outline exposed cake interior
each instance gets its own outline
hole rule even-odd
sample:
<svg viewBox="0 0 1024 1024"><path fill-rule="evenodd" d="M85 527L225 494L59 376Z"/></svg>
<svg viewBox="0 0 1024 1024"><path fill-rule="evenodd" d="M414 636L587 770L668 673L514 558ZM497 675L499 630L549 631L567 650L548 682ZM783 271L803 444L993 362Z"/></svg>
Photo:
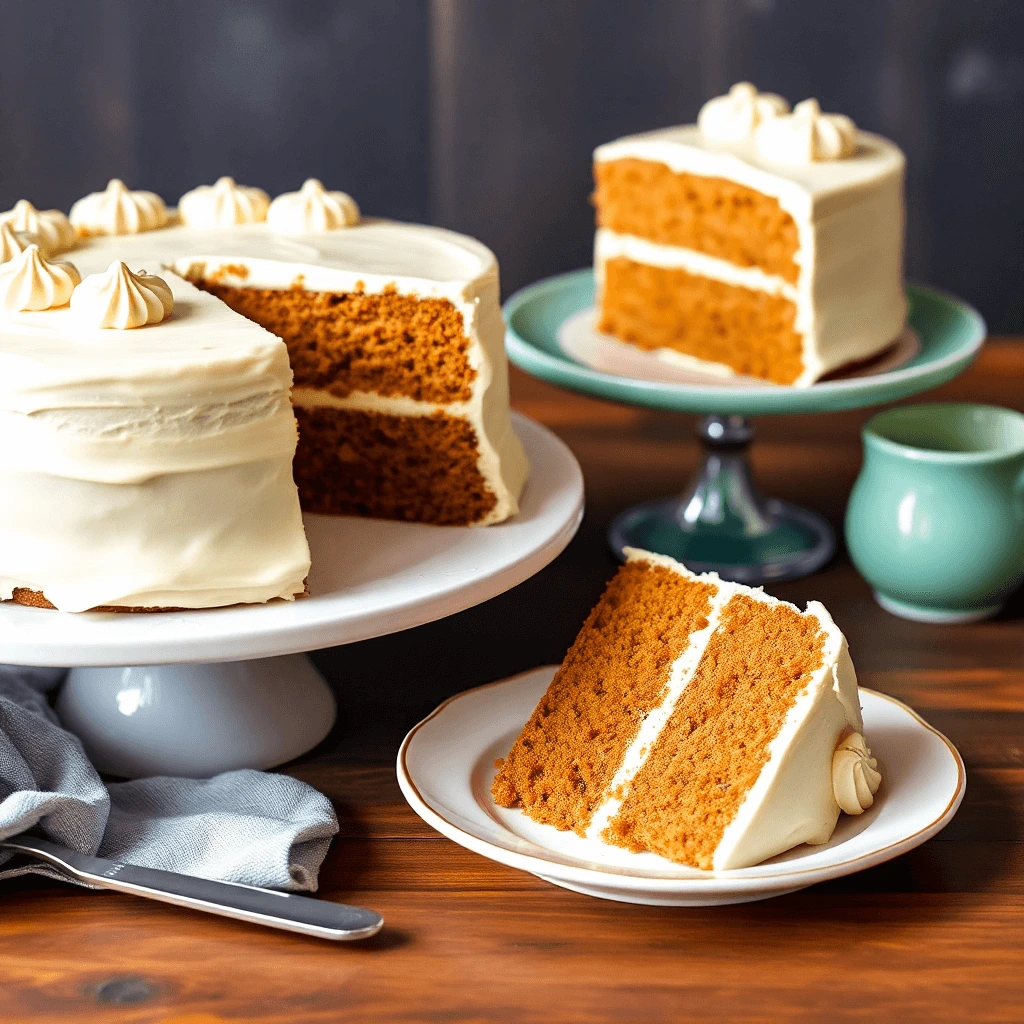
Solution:
<svg viewBox="0 0 1024 1024"><path fill-rule="evenodd" d="M699 359L728 366L736 372L766 379L782 384L792 384L803 371L802 338L795 328L796 306L783 296L693 274L682 268L656 266L617 256L601 263L602 292L598 328L645 350L672 349Z"/></svg>
<svg viewBox="0 0 1024 1024"><path fill-rule="evenodd" d="M606 841L635 850L650 850L678 862L709 869L727 827L768 761L770 746L814 670L821 667L824 637L816 620L787 605L770 606L738 593L728 601L696 672L683 693L603 835Z"/></svg>
<svg viewBox="0 0 1024 1024"><path fill-rule="evenodd" d="M447 525L467 525L483 521L494 512L498 499L481 469L480 437L466 414L478 379L462 314L449 299L399 294L393 286L376 293L307 291L299 280L292 288L272 289L220 283L216 274L196 282L237 311L285 340L295 377L293 396L300 432L294 472L304 510L318 513L362 515ZM234 276L245 276L245 267L229 267Z"/></svg>
<svg viewBox="0 0 1024 1024"><path fill-rule="evenodd" d="M791 215L782 209L777 199L727 179L675 171L656 161L627 158L597 162L594 169L596 186L594 195L598 225L622 234L632 235L665 245L680 246L745 267L755 267L795 284L800 271L795 259L799 246L797 227Z"/></svg>
<svg viewBox="0 0 1024 1024"><path fill-rule="evenodd" d="M691 633L705 627L715 586L710 583L692 585L667 569L642 562L631 562L616 575L586 621L547 692L502 765L491 790L497 803L505 807L522 806L533 819L584 835L595 810L646 716L663 701L671 667L688 645Z"/></svg>

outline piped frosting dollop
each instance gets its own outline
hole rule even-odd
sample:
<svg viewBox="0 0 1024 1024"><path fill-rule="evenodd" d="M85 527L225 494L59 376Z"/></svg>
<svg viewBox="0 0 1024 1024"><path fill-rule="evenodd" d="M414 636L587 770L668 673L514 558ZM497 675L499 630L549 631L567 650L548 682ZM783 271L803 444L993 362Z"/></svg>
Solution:
<svg viewBox="0 0 1024 1024"><path fill-rule="evenodd" d="M189 226L199 228L228 227L241 224L261 222L265 220L270 203L269 194L258 188L238 185L232 177L221 177L213 186L200 186L183 195L179 201L178 211L182 221Z"/></svg>
<svg viewBox="0 0 1024 1024"><path fill-rule="evenodd" d="M792 113L771 119L760 124L755 133L755 144L760 157L775 163L792 166L847 158L855 153L857 148L856 125L849 117L839 114L823 113L816 99L808 99L796 105Z"/></svg>
<svg viewBox="0 0 1024 1024"><path fill-rule="evenodd" d="M8 222L0 222L0 264L6 263L22 253L30 244L38 244L34 236L26 232L18 232L12 229Z"/></svg>
<svg viewBox="0 0 1024 1024"><path fill-rule="evenodd" d="M67 216L59 210L38 210L27 199L18 201L11 210L0 212L0 223L6 223L16 232L32 234L42 250L49 256L73 248L77 243L77 235Z"/></svg>
<svg viewBox="0 0 1024 1024"><path fill-rule="evenodd" d="M83 324L94 327L127 330L161 322L172 312L174 302L170 287L163 278L145 272L133 273L124 262L113 261L105 273L93 274L84 279L71 297L71 309Z"/></svg>
<svg viewBox="0 0 1024 1024"><path fill-rule="evenodd" d="M877 761L872 756L862 734L854 732L840 741L833 754L832 769L833 792L837 803L844 813L858 815L871 806L881 782L881 775L877 769Z"/></svg>
<svg viewBox="0 0 1024 1024"><path fill-rule="evenodd" d="M300 234L324 232L358 224L360 219L360 212L357 204L348 194L338 191L328 191L318 179L312 178L306 180L299 191L280 195L272 201L266 215L267 224L272 230L285 234Z"/></svg>
<svg viewBox="0 0 1024 1024"><path fill-rule="evenodd" d="M703 136L710 141L721 143L738 143L750 138L759 125L787 113L790 109L787 100L776 94L759 92L755 86L748 82L741 82L732 86L728 94L713 99L704 104L698 115L698 125Z"/></svg>
<svg viewBox="0 0 1024 1024"><path fill-rule="evenodd" d="M134 234L160 228L166 225L169 219L166 206L162 198L153 192L128 189L120 179L112 179L104 191L92 193L79 200L72 206L69 220L79 235L117 235Z"/></svg>
<svg viewBox="0 0 1024 1024"><path fill-rule="evenodd" d="M33 243L12 259L0 265L0 306L7 312L39 311L66 304L81 280L78 270L69 262L49 261L43 255L38 245Z"/></svg>

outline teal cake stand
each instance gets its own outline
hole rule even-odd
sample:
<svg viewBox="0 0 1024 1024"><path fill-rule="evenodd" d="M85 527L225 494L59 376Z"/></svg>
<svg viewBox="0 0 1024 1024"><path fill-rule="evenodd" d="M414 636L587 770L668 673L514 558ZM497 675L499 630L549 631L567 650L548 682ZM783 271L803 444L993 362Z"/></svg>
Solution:
<svg viewBox="0 0 1024 1024"><path fill-rule="evenodd" d="M646 380L602 372L579 362L562 349L559 333L565 322L594 306L594 277L590 268L542 280L515 293L505 304L507 352L512 362L526 372L562 387L626 404L703 415L697 431L705 448L700 467L684 491L676 496L631 507L615 518L609 529L609 543L621 559L624 547L635 546L674 557L696 571L716 571L722 578L753 585L812 574L830 559L835 549L834 531L823 518L787 502L759 495L746 456L754 432L747 417L758 415L832 412L887 403L939 386L965 370L979 351L987 331L979 312L960 300L936 290L908 285L909 323L921 345L913 357L895 369L825 381L803 388L755 384L685 384Z"/></svg>

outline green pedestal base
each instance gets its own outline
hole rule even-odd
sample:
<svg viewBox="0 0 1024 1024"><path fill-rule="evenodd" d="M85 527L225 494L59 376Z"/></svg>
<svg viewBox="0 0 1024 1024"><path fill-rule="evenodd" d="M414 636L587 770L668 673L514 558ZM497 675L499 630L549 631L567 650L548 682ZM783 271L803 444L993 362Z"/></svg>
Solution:
<svg viewBox="0 0 1024 1024"><path fill-rule="evenodd" d="M751 585L806 576L823 566L835 552L834 530L820 517L783 501L762 498L754 486L745 452L754 432L744 417L708 416L697 428L706 448L700 468L683 496L635 506L615 518L609 530L609 544L620 559L625 547L637 547L673 557L695 572L715 571L723 579Z"/></svg>

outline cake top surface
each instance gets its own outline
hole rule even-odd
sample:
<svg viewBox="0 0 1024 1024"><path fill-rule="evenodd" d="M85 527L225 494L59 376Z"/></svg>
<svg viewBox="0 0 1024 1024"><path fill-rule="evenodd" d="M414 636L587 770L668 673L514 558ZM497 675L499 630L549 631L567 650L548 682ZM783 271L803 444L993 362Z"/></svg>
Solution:
<svg viewBox="0 0 1024 1024"><path fill-rule="evenodd" d="M791 112L788 101L776 94L761 93L747 81L735 84L727 94L708 101L701 110L697 124L672 127L628 136L596 148L595 161L635 158L666 163L673 171L725 177L759 188L763 183L781 179L812 198L867 185L902 172L905 160L902 153L894 143L871 133L860 131L848 116L822 111L816 99L803 100Z"/></svg>

